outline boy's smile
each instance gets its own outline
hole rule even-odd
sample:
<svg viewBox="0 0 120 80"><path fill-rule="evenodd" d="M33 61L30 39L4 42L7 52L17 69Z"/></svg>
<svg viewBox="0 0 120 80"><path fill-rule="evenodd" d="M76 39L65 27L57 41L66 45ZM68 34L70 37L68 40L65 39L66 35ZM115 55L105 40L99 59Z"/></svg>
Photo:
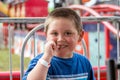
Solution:
<svg viewBox="0 0 120 80"><path fill-rule="evenodd" d="M57 43L57 49L59 50L67 48L68 46L69 45L65 44L61 43L63 44Z"/></svg>

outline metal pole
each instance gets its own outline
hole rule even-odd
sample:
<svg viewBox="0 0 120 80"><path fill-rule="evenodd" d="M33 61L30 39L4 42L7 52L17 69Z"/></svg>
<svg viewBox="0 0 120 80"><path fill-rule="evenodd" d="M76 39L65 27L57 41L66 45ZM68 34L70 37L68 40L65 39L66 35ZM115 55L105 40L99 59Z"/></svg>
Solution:
<svg viewBox="0 0 120 80"><path fill-rule="evenodd" d="M120 48L120 44L119 40L120 42L119 37L119 26L120 26L117 22L117 62L119 65L120 61L120 50L119 52ZM120 70L118 68L118 80L120 80Z"/></svg>
<svg viewBox="0 0 120 80"><path fill-rule="evenodd" d="M12 58L11 47L12 43L11 38L11 27L9 23L8 27L9 35L8 33L9 37L8 36L9 44L9 64L10 76L10 80L12 80Z"/></svg>
<svg viewBox="0 0 120 80"><path fill-rule="evenodd" d="M87 49L86 43L84 39L82 39L82 45L83 49L84 53L83 51L84 54L83 55L87 57L88 56L87 52L88 54Z"/></svg>
<svg viewBox="0 0 120 80"><path fill-rule="evenodd" d="M98 21L97 26L98 38L98 80L100 80L100 23Z"/></svg>
<svg viewBox="0 0 120 80"><path fill-rule="evenodd" d="M20 62L21 66L20 64L21 73L20 76L20 80L22 80L22 78L24 74L24 55L25 47L28 41L31 37L33 35L34 35L35 32L43 28L44 28L43 24L41 24L37 26L30 31L26 36L23 42L22 48L21 51L21 61L20 59L21 63Z"/></svg>
<svg viewBox="0 0 120 80"><path fill-rule="evenodd" d="M33 36L34 44L34 58L37 54L37 49L36 38L36 34L35 32Z"/></svg>
<svg viewBox="0 0 120 80"><path fill-rule="evenodd" d="M32 18L34 17L20 18L11 18L3 17L5 18L1 17L0 20L1 24L3 22L9 23L7 22L12 23L44 23L46 18L47 17L40 17ZM96 17L92 16L94 17L90 16L92 17L81 17L82 22L87 22L87 21L91 22L96 21L120 21L120 17L118 16L106 16Z"/></svg>

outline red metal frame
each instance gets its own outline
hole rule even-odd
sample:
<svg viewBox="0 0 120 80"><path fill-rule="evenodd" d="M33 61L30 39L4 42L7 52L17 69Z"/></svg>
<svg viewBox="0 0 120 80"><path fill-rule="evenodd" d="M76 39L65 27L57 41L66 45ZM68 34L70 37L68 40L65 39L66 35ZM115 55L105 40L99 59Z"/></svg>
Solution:
<svg viewBox="0 0 120 80"><path fill-rule="evenodd" d="M8 71L6 72L0 72L0 80L10 80L10 72ZM12 71L12 80L20 80L20 71L16 72L18 71L14 71L13 73Z"/></svg>
<svg viewBox="0 0 120 80"><path fill-rule="evenodd" d="M101 5L97 5L90 7L93 9L97 12L100 13L102 12L102 14L99 14L102 15L103 14L104 15L110 16L106 13L110 13L120 12L120 7L115 5L107 4L99 4ZM84 15L85 16L87 16L91 14L89 12L85 12ZM115 15L113 14L109 15L111 16ZM119 14L120 14L120 13L119 13Z"/></svg>

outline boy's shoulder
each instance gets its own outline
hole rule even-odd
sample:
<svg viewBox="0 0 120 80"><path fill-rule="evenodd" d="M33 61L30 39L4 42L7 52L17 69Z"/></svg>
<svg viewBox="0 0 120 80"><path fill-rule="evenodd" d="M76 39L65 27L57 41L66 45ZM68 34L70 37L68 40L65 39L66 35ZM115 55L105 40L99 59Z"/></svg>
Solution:
<svg viewBox="0 0 120 80"><path fill-rule="evenodd" d="M74 57L75 55L74 60L75 60L79 62L79 60L81 64L91 66L91 64L88 58L85 56L79 53L74 53Z"/></svg>
<svg viewBox="0 0 120 80"><path fill-rule="evenodd" d="M42 57L43 53L41 53L39 54L32 59L31 62L37 61L38 60Z"/></svg>
<svg viewBox="0 0 120 80"><path fill-rule="evenodd" d="M73 56L85 58L87 57L85 56L80 53L74 52L73 54L75 55Z"/></svg>
<svg viewBox="0 0 120 80"><path fill-rule="evenodd" d="M83 60L89 61L87 57L79 53L75 52L74 53L75 58L77 58Z"/></svg>

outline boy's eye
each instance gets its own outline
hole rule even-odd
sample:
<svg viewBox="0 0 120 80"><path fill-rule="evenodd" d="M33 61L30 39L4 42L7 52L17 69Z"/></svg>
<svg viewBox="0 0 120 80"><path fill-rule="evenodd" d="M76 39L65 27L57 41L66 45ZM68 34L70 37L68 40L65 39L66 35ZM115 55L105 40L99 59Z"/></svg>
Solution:
<svg viewBox="0 0 120 80"><path fill-rule="evenodd" d="M73 34L70 32L65 32L66 37L67 36L71 36Z"/></svg>
<svg viewBox="0 0 120 80"><path fill-rule="evenodd" d="M52 35L57 36L59 34L57 32L53 32Z"/></svg>

